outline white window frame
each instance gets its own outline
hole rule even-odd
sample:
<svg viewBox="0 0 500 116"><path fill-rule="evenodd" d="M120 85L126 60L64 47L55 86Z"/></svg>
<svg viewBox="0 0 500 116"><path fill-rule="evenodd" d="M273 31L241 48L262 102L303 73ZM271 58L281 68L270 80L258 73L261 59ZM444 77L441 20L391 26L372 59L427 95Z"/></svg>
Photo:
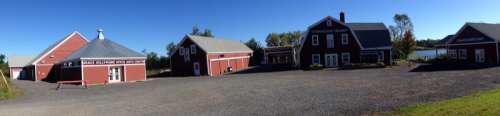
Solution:
<svg viewBox="0 0 500 116"><path fill-rule="evenodd" d="M461 49L460 48L459 52L458 56L459 54L459 59L464 60L468 59L467 58L467 49Z"/></svg>
<svg viewBox="0 0 500 116"><path fill-rule="evenodd" d="M448 57L451 59L457 59L457 50L455 49L449 49L448 52Z"/></svg>
<svg viewBox="0 0 500 116"><path fill-rule="evenodd" d="M326 23L327 26L330 27L332 26L332 21L331 20L327 20Z"/></svg>
<svg viewBox="0 0 500 116"><path fill-rule="evenodd" d="M350 64L350 58L351 60L350 55L350 53L342 53L341 58L342 56L341 60L342 58L342 63L346 64Z"/></svg>
<svg viewBox="0 0 500 116"><path fill-rule="evenodd" d="M319 45L319 36L317 35L312 35L312 45L316 46Z"/></svg>
<svg viewBox="0 0 500 116"><path fill-rule="evenodd" d="M334 35L334 34L327 34L327 48L334 48L335 47L335 43L334 40L335 42Z"/></svg>
<svg viewBox="0 0 500 116"><path fill-rule="evenodd" d="M342 40L342 44L344 45L348 45L349 41L348 43L348 34L347 33L343 33L341 36Z"/></svg>
<svg viewBox="0 0 500 116"><path fill-rule="evenodd" d="M190 60L190 56L189 52L190 52L189 48L182 48L186 51L183 52L185 52L184 59L185 62L189 62Z"/></svg>
<svg viewBox="0 0 500 116"><path fill-rule="evenodd" d="M321 64L321 59L320 54L312 54L312 64ZM316 60L319 62L315 62L315 58L319 58Z"/></svg>
<svg viewBox="0 0 500 116"><path fill-rule="evenodd" d="M182 56L184 55L184 49L185 48L181 47L179 49L179 55Z"/></svg>
<svg viewBox="0 0 500 116"><path fill-rule="evenodd" d="M197 50L195 45L193 44L191 45L190 46L191 54L196 54Z"/></svg>
<svg viewBox="0 0 500 116"><path fill-rule="evenodd" d="M484 63L485 61L485 50L483 49L475 49L475 51L474 56L475 54L474 58L476 63ZM480 53L480 57L479 60L477 56L479 52Z"/></svg>

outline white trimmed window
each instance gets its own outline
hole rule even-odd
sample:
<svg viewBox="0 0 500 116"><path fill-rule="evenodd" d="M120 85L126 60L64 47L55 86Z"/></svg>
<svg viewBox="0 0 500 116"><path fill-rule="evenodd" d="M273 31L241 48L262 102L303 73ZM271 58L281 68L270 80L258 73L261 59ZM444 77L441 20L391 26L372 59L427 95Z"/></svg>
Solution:
<svg viewBox="0 0 500 116"><path fill-rule="evenodd" d="M348 34L345 33L341 35L343 36L341 37L342 39L342 44L344 45L348 45Z"/></svg>
<svg viewBox="0 0 500 116"><path fill-rule="evenodd" d="M189 62L190 60L190 56L189 51L190 53L189 48L182 48L186 51L183 52L185 52L184 56L184 60L185 62Z"/></svg>
<svg viewBox="0 0 500 116"><path fill-rule="evenodd" d="M465 49L460 49L459 52L459 59L464 60L468 59L467 58L467 50Z"/></svg>
<svg viewBox="0 0 500 116"><path fill-rule="evenodd" d="M327 20L326 23L327 26L330 27L332 26L332 21L331 20Z"/></svg>
<svg viewBox="0 0 500 116"><path fill-rule="evenodd" d="M454 49L449 49L448 52L448 57L451 59L456 59L457 57L457 51Z"/></svg>
<svg viewBox="0 0 500 116"><path fill-rule="evenodd" d="M320 57L320 54L312 54L312 64L320 64L320 59L321 61Z"/></svg>
<svg viewBox="0 0 500 116"><path fill-rule="evenodd" d="M319 39L318 35L312 35L312 45L319 45Z"/></svg>
<svg viewBox="0 0 500 116"><path fill-rule="evenodd" d="M196 54L196 50L197 50L195 45L193 43L191 46L190 44L191 54Z"/></svg>
<svg viewBox="0 0 500 116"><path fill-rule="evenodd" d="M350 64L350 53L342 53L342 63L346 64Z"/></svg>
<svg viewBox="0 0 500 116"><path fill-rule="evenodd" d="M179 53L182 57L184 54L184 49L185 48L181 47L179 49Z"/></svg>
<svg viewBox="0 0 500 116"><path fill-rule="evenodd" d="M334 35L332 34L327 34L327 48L334 48Z"/></svg>

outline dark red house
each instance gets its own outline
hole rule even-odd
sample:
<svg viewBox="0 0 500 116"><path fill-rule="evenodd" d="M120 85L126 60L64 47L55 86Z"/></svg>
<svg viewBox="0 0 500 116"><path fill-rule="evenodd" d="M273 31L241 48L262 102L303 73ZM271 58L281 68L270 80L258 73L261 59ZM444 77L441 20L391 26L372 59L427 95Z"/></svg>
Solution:
<svg viewBox="0 0 500 116"><path fill-rule="evenodd" d="M178 45L178 49L174 52L170 54L172 67L171 68L174 75L188 76L189 75L203 75L216 76L231 72L242 70L248 68L249 64L249 60L252 55L253 51L239 41L223 39L219 39L210 37L206 37L191 35L186 35L183 39Z"/></svg>
<svg viewBox="0 0 500 116"><path fill-rule="evenodd" d="M340 21L330 16L328 16L310 26L302 36L301 45L299 51L300 67L306 68L313 64L320 64L326 67L337 67L354 63L374 63L381 62L385 64L392 64L391 52L392 48L390 33L383 23L345 23L344 13L340 13Z"/></svg>
<svg viewBox="0 0 500 116"><path fill-rule="evenodd" d="M499 52L500 28L500 24L476 23L466 23L455 35L454 37L449 40L446 45L448 52L448 58L455 61L459 63L474 63L495 64L499 64Z"/></svg>

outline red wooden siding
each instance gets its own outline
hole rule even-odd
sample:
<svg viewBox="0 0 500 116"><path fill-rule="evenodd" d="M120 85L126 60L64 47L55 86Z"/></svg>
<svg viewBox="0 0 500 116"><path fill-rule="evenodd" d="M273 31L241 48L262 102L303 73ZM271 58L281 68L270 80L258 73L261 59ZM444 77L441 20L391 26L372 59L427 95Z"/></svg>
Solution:
<svg viewBox="0 0 500 116"><path fill-rule="evenodd" d="M146 80L145 74L146 76L145 67L144 65L126 65L124 69L125 71L125 75L126 81L141 81Z"/></svg>
<svg viewBox="0 0 500 116"><path fill-rule="evenodd" d="M84 81L88 83L86 84L100 84L105 83L108 79L108 66L94 66L90 67L83 67L83 71Z"/></svg>
<svg viewBox="0 0 500 116"><path fill-rule="evenodd" d="M54 65L53 64L57 63L63 60L77 50L86 45L87 41L80 35L79 34L75 34L69 38L65 41L59 46L53 49L50 53L46 53L46 56L42 57L41 58L36 64L36 79L34 80L46 80L49 76L50 75L50 78L55 79L55 75L57 74L50 74L52 73L57 72L52 70Z"/></svg>

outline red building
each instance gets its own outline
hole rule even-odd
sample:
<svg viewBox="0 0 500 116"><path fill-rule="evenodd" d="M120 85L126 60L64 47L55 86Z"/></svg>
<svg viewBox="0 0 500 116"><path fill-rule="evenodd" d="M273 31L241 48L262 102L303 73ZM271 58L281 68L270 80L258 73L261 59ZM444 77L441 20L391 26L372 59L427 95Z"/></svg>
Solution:
<svg viewBox="0 0 500 116"><path fill-rule="evenodd" d="M328 16L310 26L302 36L301 45L299 51L299 64L301 68L306 68L313 64L320 64L326 67L336 67L354 63L374 63L381 62L387 64L391 64L392 60L391 55L391 51L392 47L390 33L383 23L345 23L344 13L340 13L340 21L330 16Z"/></svg>
<svg viewBox="0 0 500 116"><path fill-rule="evenodd" d="M132 50L114 42L104 37L103 32L100 28L97 38L91 41L80 49L74 52L58 64L58 68L60 69L59 75L57 80L80 80L87 84L99 84L110 83L127 82L142 81L146 80L146 76L145 61L146 57L142 54L138 52Z"/></svg>
<svg viewBox="0 0 500 116"><path fill-rule="evenodd" d="M446 46L448 52L448 58L455 61L459 63L474 63L495 64L499 64L499 52L500 28L500 24L476 23L466 23L452 38L447 41Z"/></svg>
<svg viewBox="0 0 500 116"><path fill-rule="evenodd" d="M174 75L186 76L191 75L203 75L216 76L231 72L242 70L248 68L249 64L249 60L252 55L253 51L245 45L238 41L199 36L191 35L186 35L183 39L178 45L178 50L170 54L172 67L171 68Z"/></svg>
<svg viewBox="0 0 500 116"><path fill-rule="evenodd" d="M55 78L48 78L51 77L56 77L57 73L57 70L53 70L56 68L55 65L63 60L74 52L85 46L87 44L88 40L78 32L75 31L61 40L50 46L37 56L27 65L23 69L27 77L31 80L38 81L42 80L47 81L54 81Z"/></svg>
<svg viewBox="0 0 500 116"><path fill-rule="evenodd" d="M105 39L102 30L99 30L99 34L97 38L89 42L84 36L77 32L74 32L58 42L52 45L28 63L24 63L24 58L12 59L12 64L16 64L11 67L11 72L17 74L16 78L21 79L25 79L38 81L43 80L43 81L80 80L89 84L96 84L120 82L126 82L146 80L145 65L145 56L140 53L134 51L107 39Z"/></svg>

